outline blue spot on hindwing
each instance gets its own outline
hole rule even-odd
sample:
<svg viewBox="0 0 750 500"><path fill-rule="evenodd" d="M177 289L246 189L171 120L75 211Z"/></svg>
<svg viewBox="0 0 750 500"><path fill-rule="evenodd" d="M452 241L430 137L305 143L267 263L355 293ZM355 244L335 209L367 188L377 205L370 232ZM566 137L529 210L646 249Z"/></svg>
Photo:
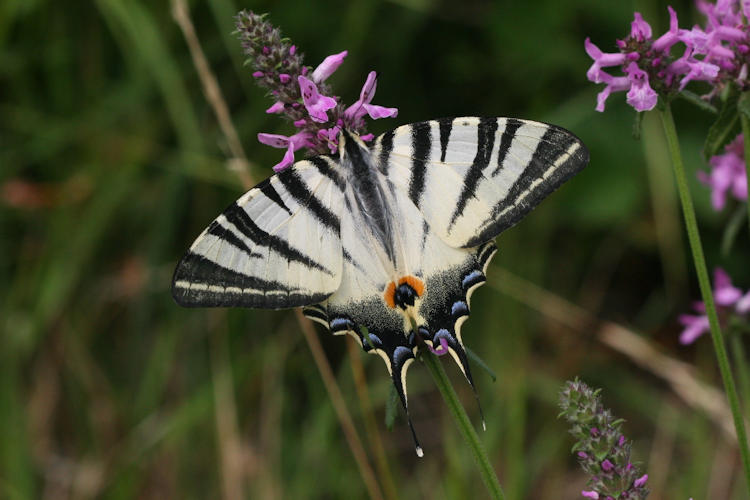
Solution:
<svg viewBox="0 0 750 500"><path fill-rule="evenodd" d="M413 357L412 351L406 347L402 346L398 346L394 351L393 356L394 365L397 367L402 367L405 358Z"/></svg>
<svg viewBox="0 0 750 500"><path fill-rule="evenodd" d="M335 332L343 330L352 330L354 325L353 321L347 318L338 317L330 320L330 328L332 332Z"/></svg>
<svg viewBox="0 0 750 500"><path fill-rule="evenodd" d="M463 301L458 301L453 304L451 309L451 313L453 317L468 315L469 313L469 309L467 303Z"/></svg>
<svg viewBox="0 0 750 500"><path fill-rule="evenodd" d="M449 345L452 345L453 336L446 328L442 328L435 333L433 337L433 343L439 345L441 340L439 339L444 338L448 341Z"/></svg>
<svg viewBox="0 0 750 500"><path fill-rule="evenodd" d="M466 276L464 278L462 281L462 287L466 290L477 283L481 282L485 280L485 278L482 272L478 270L474 270Z"/></svg>

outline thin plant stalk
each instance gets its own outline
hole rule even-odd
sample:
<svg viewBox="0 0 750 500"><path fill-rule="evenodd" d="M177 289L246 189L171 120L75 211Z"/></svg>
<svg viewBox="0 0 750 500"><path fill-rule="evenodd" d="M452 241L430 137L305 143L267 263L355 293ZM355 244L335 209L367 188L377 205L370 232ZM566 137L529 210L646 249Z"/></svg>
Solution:
<svg viewBox="0 0 750 500"><path fill-rule="evenodd" d="M686 226L686 230L688 237L701 293L709 320L711 336L726 394L732 414L737 436L741 459L747 485L750 490L750 451L748 447L747 436L736 388L719 324L715 305L692 200L688 187L674 120L668 102L660 112L660 114L668 144Z"/></svg>
<svg viewBox="0 0 750 500"><path fill-rule="evenodd" d="M361 410L366 433L374 458L375 466L380 477L384 495L387 500L398 500L398 494L385 451L381 434L374 415L364 369L360 355L362 350L352 338L347 336L346 340L348 352L351 360L351 367Z"/></svg>
<svg viewBox="0 0 750 500"><path fill-rule="evenodd" d="M354 424L332 370L310 320L304 317L301 308L295 308L295 315L303 334L312 354L341 426L369 495L372 500L383 500L383 494L367 455L361 439Z"/></svg>
<svg viewBox="0 0 750 500"><path fill-rule="evenodd" d="M449 380L440 362L434 354L427 352L423 352L421 358L429 370L434 380L453 416L463 437L470 448L473 456L479 468L480 474L489 494L490 498L504 500L504 495L497 476L487 455L469 418Z"/></svg>
<svg viewBox="0 0 750 500"><path fill-rule="evenodd" d="M747 360L744 351L744 346L742 342L741 333L734 329L730 329L729 334L730 348L734 362L737 367L738 384L740 389L740 393L745 397L741 401L743 410L746 414L750 407L750 401L746 398L750 397L750 373L748 373Z"/></svg>
<svg viewBox="0 0 750 500"><path fill-rule="evenodd" d="M748 213L748 226L750 229L750 117L747 116L744 111L740 111L739 113L742 126L743 139L744 145L744 153L748 190L748 198L746 201L746 206ZM742 98L750 98L750 94L745 94Z"/></svg>

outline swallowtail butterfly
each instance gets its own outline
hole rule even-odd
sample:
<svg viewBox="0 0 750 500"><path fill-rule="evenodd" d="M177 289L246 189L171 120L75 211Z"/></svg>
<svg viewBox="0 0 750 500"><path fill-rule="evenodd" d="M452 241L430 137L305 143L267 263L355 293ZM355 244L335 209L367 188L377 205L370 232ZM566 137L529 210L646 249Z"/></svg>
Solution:
<svg viewBox="0 0 750 500"><path fill-rule="evenodd" d="M588 163L588 152L580 140L568 131L552 125L519 119L462 117L408 124L382 134L369 145L347 130L340 132L338 154L318 156L301 161L261 182L236 201L199 236L176 267L171 291L178 304L189 307L235 306L278 309L304 306L304 314L337 334L350 333L366 351L383 358L408 417L406 374L421 342L438 349L448 350L474 388L460 328L469 315L471 293L485 281L486 268L497 249L493 239L518 221L538 203ZM409 420L419 456L423 455Z"/></svg>

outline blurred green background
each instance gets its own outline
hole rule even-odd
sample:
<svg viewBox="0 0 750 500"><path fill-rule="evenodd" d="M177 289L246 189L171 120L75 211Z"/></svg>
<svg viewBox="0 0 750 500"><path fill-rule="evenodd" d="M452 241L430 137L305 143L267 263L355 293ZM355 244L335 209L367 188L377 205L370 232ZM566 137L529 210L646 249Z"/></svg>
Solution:
<svg viewBox="0 0 750 500"><path fill-rule="evenodd" d="M202 229L244 190L228 163L228 148L168 2L2 0L0 14L0 497L9 499L252 498L366 498L368 494L309 349L292 312L244 310L184 310L175 305L168 290L174 265ZM329 81L345 102L355 101L368 70L380 71L376 104L399 107L399 118L370 124L375 134L411 121L454 115L503 115L553 122L576 132L591 149L591 165L498 241L501 250L489 271L489 284L474 295L471 319L463 327L463 339L498 374L495 383L476 365L473 371L489 427L481 435L509 499L579 498L586 481L570 452L572 442L557 415L556 395L564 380L577 376L598 388L634 442L633 458L644 463L655 499L746 499L736 447L721 429L727 415L710 416L696 386L721 387L710 342L706 336L690 347L679 346L677 317L700 295L690 267L664 139L656 116L646 115L640 142L632 137L634 114L621 93L611 96L605 114L593 111L599 87L584 79L590 61L582 47L586 35L607 52L628 32L633 11L640 10L658 33L668 27L666 1L445 2L422 0L325 2L190 1L197 36L220 86L257 181L269 175L282 152L258 144L257 132L290 133L291 126L263 112L271 102L254 86L233 31L233 14L244 8L267 13L314 66L328 54L348 49L348 60ZM425 368L416 364L409 373L410 407L426 456L418 460L401 414L390 433L383 422L390 382L381 360L353 350L362 361L353 365L347 342L315 327L386 498L484 498L485 492L471 457ZM710 266L725 266L741 288L750 288L749 239L744 224L730 253L721 252L721 241L736 204L717 214L710 209L709 192L695 180L694 171L705 167L700 152L712 116L679 101L674 107ZM471 392L453 363L444 363L478 429L479 419ZM363 406L351 368L364 365L372 411ZM702 21L689 1L673 2L683 28ZM647 343L620 335L624 347L615 349L601 341L622 325ZM385 450L387 475L378 461L370 415ZM743 355L741 343L732 341L733 356Z"/></svg>

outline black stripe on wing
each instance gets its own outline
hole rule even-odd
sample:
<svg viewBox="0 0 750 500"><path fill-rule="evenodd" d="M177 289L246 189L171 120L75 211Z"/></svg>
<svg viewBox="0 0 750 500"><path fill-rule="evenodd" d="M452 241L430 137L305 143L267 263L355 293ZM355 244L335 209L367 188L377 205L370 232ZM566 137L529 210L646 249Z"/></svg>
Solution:
<svg viewBox="0 0 750 500"><path fill-rule="evenodd" d="M261 257L261 255L252 251L246 244L229 229L224 227L216 221L213 221L206 232L219 238L222 240L227 242L245 253L250 258L254 258Z"/></svg>
<svg viewBox="0 0 750 500"><path fill-rule="evenodd" d="M506 196L496 205L488 218L482 225L481 231L464 245L465 248L476 246L492 239L505 230L513 226L530 211L543 199L584 168L589 160L589 154L583 143L569 131L553 125L547 125L547 129L538 143L536 149L522 174L518 177ZM507 149L498 151L498 156L507 154Z"/></svg>
<svg viewBox="0 0 750 500"><path fill-rule="evenodd" d="M430 122L419 122L411 125L412 139L412 162L411 177L409 187L409 196L415 206L419 207L420 203L420 199L425 186L426 166L430 159L430 155L432 139Z"/></svg>
<svg viewBox="0 0 750 500"><path fill-rule="evenodd" d="M316 198L301 178L298 172L292 168L288 168L277 174L278 179L291 196L295 198L299 204L303 206L313 214L320 222L329 227L338 230L340 223L339 217L322 204L318 198Z"/></svg>
<svg viewBox="0 0 750 500"><path fill-rule="evenodd" d="M463 212L469 199L475 196L477 185L482 178L484 169L489 165L494 144L498 124L496 118L481 118L477 130L477 149L475 157L472 164L464 178L463 188L459 196L456 207L451 217L448 228L449 233L456 220ZM441 141L442 139L442 129L441 131Z"/></svg>
<svg viewBox="0 0 750 500"><path fill-rule="evenodd" d="M389 163L389 159L393 148L393 141L395 134L395 130L390 130L379 137L376 146L379 146L378 166L383 174L387 175L387 171Z"/></svg>
<svg viewBox="0 0 750 500"><path fill-rule="evenodd" d="M292 212L289 208L284 202L280 195L271 182L272 178L268 178L263 181L259 184L257 186L261 193L290 215L292 215Z"/></svg>
<svg viewBox="0 0 750 500"><path fill-rule="evenodd" d="M441 153L440 161L445 163L445 159L447 151L447 147L450 139L450 135L452 130L453 118L440 118L438 120L440 137Z"/></svg>
<svg viewBox="0 0 750 500"><path fill-rule="evenodd" d="M320 173L331 180L338 188L343 193L346 189L345 179L332 167L332 161L328 155L324 155L322 156L318 156L312 157L307 160L315 166Z"/></svg>
<svg viewBox="0 0 750 500"><path fill-rule="evenodd" d="M335 273L328 269L311 257L290 246L288 242L282 238L271 234L261 229L250 217L244 209L235 203L228 208L223 214L227 221L234 225L242 234L252 241L258 246L267 247L271 250L276 252L285 258L290 261L298 262L310 268L319 270L331 276Z"/></svg>
<svg viewBox="0 0 750 500"><path fill-rule="evenodd" d="M232 307L287 308L313 304L324 300L331 294L308 293L303 290L295 290L280 282L265 280L244 274L225 268L202 256L189 252L178 264L172 281L172 294L176 302L183 307Z"/></svg>
<svg viewBox="0 0 750 500"><path fill-rule="evenodd" d="M491 175L494 177L498 175L502 170L504 161L509 150L513 139L517 131L523 124L521 121L513 118L508 118L505 127L501 135L501 141L499 147L496 167Z"/></svg>

